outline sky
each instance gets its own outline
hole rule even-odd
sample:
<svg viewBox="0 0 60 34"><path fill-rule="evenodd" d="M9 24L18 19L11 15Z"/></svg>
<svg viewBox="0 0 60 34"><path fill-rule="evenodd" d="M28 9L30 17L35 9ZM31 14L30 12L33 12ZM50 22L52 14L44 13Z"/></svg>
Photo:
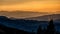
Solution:
<svg viewBox="0 0 60 34"><path fill-rule="evenodd" d="M11 11L19 10L26 11L41 12L58 12L59 14L60 8L60 0L0 0L0 10Z"/></svg>

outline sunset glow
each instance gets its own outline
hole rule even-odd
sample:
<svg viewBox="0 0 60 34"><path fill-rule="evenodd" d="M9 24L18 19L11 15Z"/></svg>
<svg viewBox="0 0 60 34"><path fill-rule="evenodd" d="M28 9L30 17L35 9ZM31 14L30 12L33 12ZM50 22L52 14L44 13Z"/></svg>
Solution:
<svg viewBox="0 0 60 34"><path fill-rule="evenodd" d="M0 6L0 10L4 10L11 11L17 10L28 11L41 12L51 12L60 11L60 0L55 0L57 1L53 0L45 0L47 1L43 0L39 0L41 1L30 1L26 2L18 3L11 2L15 4L10 4L9 2L5 3L1 2Z"/></svg>

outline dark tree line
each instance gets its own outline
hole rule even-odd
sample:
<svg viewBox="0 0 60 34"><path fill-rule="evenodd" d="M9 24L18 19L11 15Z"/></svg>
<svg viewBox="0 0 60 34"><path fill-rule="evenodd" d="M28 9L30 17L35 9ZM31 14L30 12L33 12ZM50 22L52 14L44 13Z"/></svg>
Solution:
<svg viewBox="0 0 60 34"><path fill-rule="evenodd" d="M55 29L55 27L53 23L53 20L50 20L49 25L48 25L46 30L45 27L43 31L40 25L37 32L37 34L60 34L60 32L57 32Z"/></svg>

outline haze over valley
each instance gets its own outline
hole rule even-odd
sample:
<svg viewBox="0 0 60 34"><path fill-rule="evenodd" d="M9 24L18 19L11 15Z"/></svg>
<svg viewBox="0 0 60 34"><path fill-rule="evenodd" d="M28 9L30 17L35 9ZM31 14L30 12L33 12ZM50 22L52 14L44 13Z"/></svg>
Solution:
<svg viewBox="0 0 60 34"><path fill-rule="evenodd" d="M14 18L21 19L32 20L45 21L49 20L51 17L55 20L56 19L60 19L60 13L58 12L54 13L53 11L52 13L46 12L39 12L27 11L11 11L13 12L5 11L0 11L0 16L6 16L10 18Z"/></svg>

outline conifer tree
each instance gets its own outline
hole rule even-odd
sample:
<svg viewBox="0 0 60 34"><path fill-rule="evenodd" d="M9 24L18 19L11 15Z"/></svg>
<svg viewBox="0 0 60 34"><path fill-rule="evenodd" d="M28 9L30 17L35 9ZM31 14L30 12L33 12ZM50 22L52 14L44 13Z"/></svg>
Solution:
<svg viewBox="0 0 60 34"><path fill-rule="evenodd" d="M48 25L46 33L49 34L54 34L55 30L53 22L53 18L51 21L50 19L49 25Z"/></svg>

